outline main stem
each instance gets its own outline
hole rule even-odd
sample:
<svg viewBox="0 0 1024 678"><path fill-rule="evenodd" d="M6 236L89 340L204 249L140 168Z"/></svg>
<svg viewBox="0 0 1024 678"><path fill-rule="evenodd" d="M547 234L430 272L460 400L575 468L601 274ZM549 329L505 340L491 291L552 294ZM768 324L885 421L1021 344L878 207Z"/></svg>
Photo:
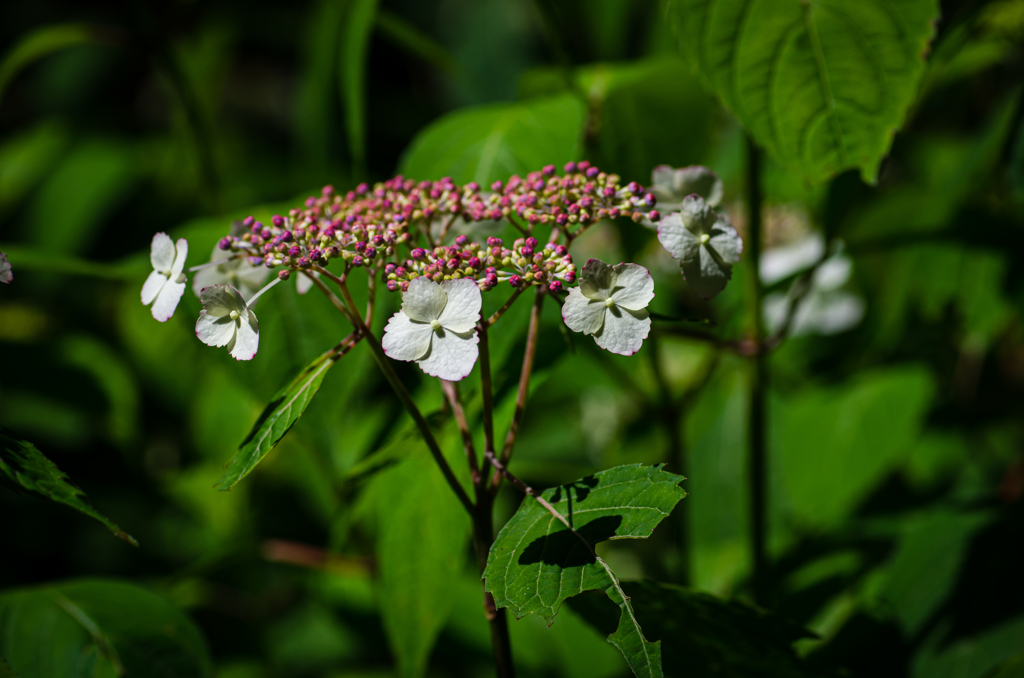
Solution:
<svg viewBox="0 0 1024 678"><path fill-rule="evenodd" d="M750 524L753 592L755 603L766 606L769 601L768 565L766 544L767 530L767 461L766 438L766 393L768 377L767 357L764 344L763 295L759 271L761 251L762 221L761 151L748 136L747 184L749 217L748 241L749 245L748 265L750 289L749 293L753 349L751 372L748 387L748 438L750 454L748 473L750 500Z"/></svg>

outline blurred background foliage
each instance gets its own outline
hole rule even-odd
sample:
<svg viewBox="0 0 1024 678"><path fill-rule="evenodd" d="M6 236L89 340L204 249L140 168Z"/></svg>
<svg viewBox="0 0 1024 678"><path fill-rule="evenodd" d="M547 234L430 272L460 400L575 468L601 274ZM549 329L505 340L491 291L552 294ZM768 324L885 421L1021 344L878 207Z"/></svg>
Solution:
<svg viewBox="0 0 1024 678"><path fill-rule="evenodd" d="M171 322L158 326L138 300L150 238L157 230L188 239L196 262L246 213L265 219L329 183L341 188L394 175L486 182L579 157L644 184L656 164L708 164L726 180L725 208L744 230L744 131L703 88L682 57L662 6L654 0L405 0L40 2L0 5L0 250L9 253L16 281L0 290L0 424L31 440L85 490L96 507L140 541L137 550L66 508L1 488L0 622L9 663L44 627L68 642L78 667L31 675L103 675L216 675L230 678L489 675L490 650L460 509L428 465L362 344L332 370L306 414L262 466L229 493L211 488L266 401L305 364L347 330L322 301L284 286L261 301L262 351L249 365L195 342L191 326L200 304L190 293ZM805 670L827 675L983 678L1022 675L1024 644L1024 229L1024 1L946 0L920 90L873 187L851 172L815 186L766 160L765 316L778 328L794 281L813 265L810 288L784 342L770 355L769 492L772 610L814 634L795 643ZM530 406L514 466L535 487L565 482L616 464L667 462L691 495L646 543L601 545L623 579L654 578L741 600L750 596L746 476L747 360L732 342L744 334L747 266L737 266L732 284L712 303L694 297L651 234L634 225L606 223L580 240L580 256L643 263L656 275L660 314L715 318L709 331L667 328L630 360L597 352L582 336L567 344L549 304ZM627 676L624 661L574 605L549 628L533 617L512 623L513 648L522 676ZM166 646L112 661L100 641L66 619L71 608L93 610L110 638L129 638L150 618L167 619L186 663L154 669ZM523 331L493 337L500 415L509 420ZM708 644L668 624L658 630L665 648ZM437 385L421 379L418 400L429 412L442 409ZM696 664L692 675L751 675L712 663ZM509 516L521 497L506 486L499 514ZM525 327L525 307L504 322ZM410 384L420 372L399 367Z"/></svg>

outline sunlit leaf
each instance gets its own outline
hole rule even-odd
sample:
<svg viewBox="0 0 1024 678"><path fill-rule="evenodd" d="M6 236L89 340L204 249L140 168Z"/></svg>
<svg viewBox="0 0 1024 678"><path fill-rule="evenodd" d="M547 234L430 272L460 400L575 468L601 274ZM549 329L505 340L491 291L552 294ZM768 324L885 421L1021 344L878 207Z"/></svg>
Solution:
<svg viewBox="0 0 1024 678"><path fill-rule="evenodd" d="M476 181L486 187L496 180L504 180L513 174L524 174L550 163L559 165L578 158L581 152L580 136L584 118L584 105L571 94L513 104L496 104L459 110L436 121L418 135L407 150L401 164L401 173L414 178L434 180L449 175L458 183Z"/></svg>
<svg viewBox="0 0 1024 678"><path fill-rule="evenodd" d="M431 650L453 607L451 589L457 586L468 541L470 524L464 509L451 491L439 470L420 444L413 448L420 453L376 475L365 492L364 499L377 525L377 557L379 565L379 589L384 626L398 665L398 674L404 678L423 676ZM460 460L453 455L452 465Z"/></svg>
<svg viewBox="0 0 1024 678"><path fill-rule="evenodd" d="M646 538L686 494L679 485L683 478L654 467L630 465L603 471L570 484L545 490L541 495L574 529L569 529L533 497L527 497L516 513L500 531L491 549L484 577L498 607L508 607L518 619L535 612L551 622L563 601L586 590L603 590L622 612L617 628L608 640L620 650L637 676L661 676L660 646L645 639L627 598L607 564L592 551L594 544L611 539Z"/></svg>
<svg viewBox="0 0 1024 678"><path fill-rule="evenodd" d="M77 678L81 676L165 676L169 678L200 678L213 675L204 639L189 618L165 599L141 587L113 580L78 580L52 586L11 590L0 594L0 654L19 678Z"/></svg>
<svg viewBox="0 0 1024 678"><path fill-rule="evenodd" d="M62 471L30 442L17 438L14 433L0 426L0 472L16 486L72 508L101 522L116 536L137 546L135 539L93 508L85 499L85 493L73 485Z"/></svg>
<svg viewBox="0 0 1024 678"><path fill-rule="evenodd" d="M219 490L228 490L251 472L255 467L280 441L300 417L318 390L328 369L335 364L342 354L335 349L331 349L312 361L287 385L280 390L266 407L230 462L229 467L217 485Z"/></svg>
<svg viewBox="0 0 1024 678"><path fill-rule="evenodd" d="M672 22L687 53L715 94L778 160L813 182L820 182L848 168L859 168L866 181L874 182L881 161L903 121L924 72L925 59L938 17L938 0L824 0L812 3L781 0L753 3L742 0L673 0L670 6Z"/></svg>

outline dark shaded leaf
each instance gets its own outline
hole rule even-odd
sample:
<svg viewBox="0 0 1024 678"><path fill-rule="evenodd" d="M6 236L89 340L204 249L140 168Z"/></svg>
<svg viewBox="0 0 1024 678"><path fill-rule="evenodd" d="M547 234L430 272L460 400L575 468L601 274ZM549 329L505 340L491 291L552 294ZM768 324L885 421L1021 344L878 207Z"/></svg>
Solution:
<svg viewBox="0 0 1024 678"><path fill-rule="evenodd" d="M0 472L16 486L43 496L51 500L68 506L103 523L114 535L136 546L138 545L134 538L93 508L85 499L85 493L73 485L62 471L30 442L16 438L12 432L0 425Z"/></svg>

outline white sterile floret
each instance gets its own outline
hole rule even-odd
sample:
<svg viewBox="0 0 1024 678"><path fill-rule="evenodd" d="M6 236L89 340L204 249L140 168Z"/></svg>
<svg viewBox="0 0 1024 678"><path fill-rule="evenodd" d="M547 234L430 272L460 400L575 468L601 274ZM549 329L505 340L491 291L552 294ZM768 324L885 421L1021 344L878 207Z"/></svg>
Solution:
<svg viewBox="0 0 1024 678"><path fill-rule="evenodd" d="M403 294L402 309L389 320L382 342L386 355L395 360L416 361L426 374L450 381L458 381L469 375L477 359L479 338L476 329L482 304L481 292L474 281L465 278L438 283L424 277L413 279Z"/></svg>
<svg viewBox="0 0 1024 678"><path fill-rule="evenodd" d="M219 347L226 346L231 356L238 360L251 360L258 351L259 327L257 319L237 289L227 285L219 284L202 289L199 297L204 307L196 324L196 333L199 339L209 346Z"/></svg>
<svg viewBox="0 0 1024 678"><path fill-rule="evenodd" d="M183 272L188 246L185 239L178 239L175 244L168 235L161 232L153 237L151 248L151 262L154 269L145 282L141 292L141 301L145 305L152 303L151 312L156 320L163 322L171 318L186 288L186 277Z"/></svg>
<svg viewBox="0 0 1024 678"><path fill-rule="evenodd" d="M637 352L648 335L651 323L646 307L654 297L654 284L648 269L636 264L623 262L612 267L597 259L590 259L580 272L579 286L570 290L562 308L562 318L571 330L594 336L597 345L611 352L623 355L631 355Z"/></svg>
<svg viewBox="0 0 1024 678"><path fill-rule="evenodd" d="M252 266L245 257L225 258L229 256L215 244L211 258L211 262L221 260L220 264L203 268L196 272L192 288L194 293L198 296L203 288L218 284L226 284L236 288L247 302L262 286L269 270L262 266Z"/></svg>
<svg viewBox="0 0 1024 678"><path fill-rule="evenodd" d="M680 204L685 197L691 194L700 195L712 208L720 204L724 191L723 181L712 171L704 166L692 166L675 169L666 165L656 166L652 173L652 185L650 189L657 199L658 209L663 213L668 213L679 209Z"/></svg>
<svg viewBox="0 0 1024 678"><path fill-rule="evenodd" d="M0 282L7 283L12 282L13 278L12 267L4 253L0 251Z"/></svg>
<svg viewBox="0 0 1024 678"><path fill-rule="evenodd" d="M665 249L675 258L679 260L682 273L693 291L702 299L710 299L723 290L731 276L731 267L739 261L742 250L742 241L726 216L714 212L702 197L691 195L683 199L680 210L661 219L657 226L659 240Z"/></svg>

